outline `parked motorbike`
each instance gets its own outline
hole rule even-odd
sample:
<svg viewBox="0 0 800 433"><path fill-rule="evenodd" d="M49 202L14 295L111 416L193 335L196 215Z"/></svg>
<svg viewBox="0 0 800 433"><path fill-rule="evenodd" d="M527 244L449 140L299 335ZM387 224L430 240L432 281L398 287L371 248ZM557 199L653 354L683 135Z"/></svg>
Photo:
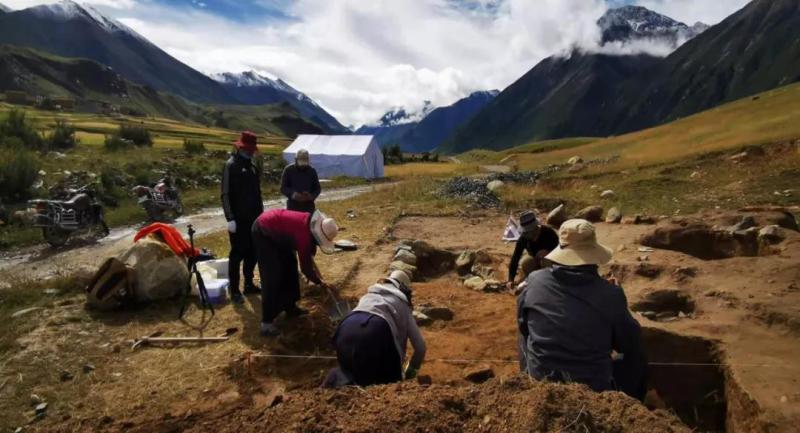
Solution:
<svg viewBox="0 0 800 433"><path fill-rule="evenodd" d="M45 239L51 246L56 247L63 246L76 232L89 232L101 238L109 235L109 229L105 223L103 207L97 199L94 192L87 185L78 189L70 189L66 191L68 200L54 200L38 199L29 201L33 215L33 226L41 228Z"/></svg>
<svg viewBox="0 0 800 433"><path fill-rule="evenodd" d="M134 187L132 191L138 198L138 202L145 210L150 220L157 222L168 222L177 218L183 214L183 208L179 192L168 175L161 179L152 187L141 185Z"/></svg>

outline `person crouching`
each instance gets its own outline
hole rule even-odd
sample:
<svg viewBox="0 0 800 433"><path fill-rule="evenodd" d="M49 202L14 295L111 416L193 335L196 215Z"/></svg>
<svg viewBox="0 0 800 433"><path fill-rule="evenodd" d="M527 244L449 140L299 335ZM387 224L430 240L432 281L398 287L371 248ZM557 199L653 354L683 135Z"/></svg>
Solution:
<svg viewBox="0 0 800 433"><path fill-rule="evenodd" d="M389 277L381 280L369 288L367 294L362 297L353 312L341 322L333 338L336 349L339 368L331 371L323 386L328 388L354 384L364 386L392 383L402 381L404 376L402 368L406 352L406 344L410 339L414 352L405 373L405 379L413 379L417 374L425 357L426 346L421 333L412 314L412 295L409 276L403 271L393 271Z"/></svg>
<svg viewBox="0 0 800 433"><path fill-rule="evenodd" d="M317 247L327 254L332 254L335 248L334 240L339 230L334 220L317 211L312 214L281 209L274 209L262 213L253 224L251 232L257 255L262 293L262 313L261 334L265 336L276 336L281 332L273 323L275 318L283 311L290 318L305 315L306 311L297 306L300 296L300 285L298 269L298 257L302 273L313 283L327 287L314 260Z"/></svg>

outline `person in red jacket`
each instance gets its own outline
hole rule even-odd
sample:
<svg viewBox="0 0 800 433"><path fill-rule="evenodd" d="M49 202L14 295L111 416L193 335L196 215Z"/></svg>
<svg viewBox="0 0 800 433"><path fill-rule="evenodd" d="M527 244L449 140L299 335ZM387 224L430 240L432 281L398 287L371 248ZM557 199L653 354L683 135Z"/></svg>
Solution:
<svg viewBox="0 0 800 433"><path fill-rule="evenodd" d="M317 247L327 254L332 254L335 248L334 239L338 233L338 228L334 219L327 217L317 210L313 214L282 209L273 209L262 213L253 224L251 232L256 252L262 289L262 311L261 334L265 336L276 336L281 332L273 323L275 318L283 311L289 318L305 315L306 311L297 306L297 302L300 298L298 264L298 258L301 272L313 283L326 286L314 261Z"/></svg>

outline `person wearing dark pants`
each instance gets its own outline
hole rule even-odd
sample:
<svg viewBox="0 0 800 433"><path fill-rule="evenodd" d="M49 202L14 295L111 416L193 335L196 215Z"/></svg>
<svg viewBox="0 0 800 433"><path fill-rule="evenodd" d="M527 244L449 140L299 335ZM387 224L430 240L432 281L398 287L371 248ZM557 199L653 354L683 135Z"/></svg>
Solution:
<svg viewBox="0 0 800 433"><path fill-rule="evenodd" d="M256 255L249 229L258 216L263 212L263 205L261 193L259 171L253 163L254 154L258 151L256 134L245 131L235 143L236 150L226 162L223 172L221 190L221 197L222 205L227 224L231 248L229 256L228 273L230 282L231 300L236 303L242 303L243 299L240 289L240 267L244 277L244 293L260 293L253 281L256 259Z"/></svg>
<svg viewBox="0 0 800 433"><path fill-rule="evenodd" d="M287 197L287 209L296 211L312 213L315 211L315 201L321 193L321 188L317 172L310 164L310 156L307 150L302 149L297 152L294 163L287 166L282 174L281 187L282 194Z"/></svg>
<svg viewBox="0 0 800 433"><path fill-rule="evenodd" d="M425 356L426 348L424 340L412 314L412 295L409 276L404 271L395 271L387 278L383 279L369 288L367 294L361 298L357 307L339 326L333 338L336 349L339 367L330 371L322 387L331 388L355 384L361 386L386 384L416 377ZM407 368L403 375L403 366L406 350L406 344L410 339L414 352Z"/></svg>
<svg viewBox="0 0 800 433"><path fill-rule="evenodd" d="M519 296L517 314L519 334L520 369L538 380L584 383L597 392L613 390L622 391L640 400L644 398L646 361L642 350L640 326L630 313L624 291L618 285L601 277L598 272L598 266L609 262L612 256L611 250L599 244L596 238L595 227L587 221L578 219L565 222L559 229L559 246L546 257L552 263L552 267L533 272L526 281L526 286Z"/></svg>
<svg viewBox="0 0 800 433"><path fill-rule="evenodd" d="M558 235L551 227L540 224L536 216L533 212L527 211L520 215L520 227L522 231L520 238L516 242L514 251L510 261L508 273L507 288L511 291L514 287L518 269L522 269L523 279L527 278L530 273L544 267L543 258L558 246Z"/></svg>
<svg viewBox="0 0 800 433"><path fill-rule="evenodd" d="M272 323L282 311L289 317L296 317L308 313L296 305L300 298L298 263L303 274L312 282L319 285L326 286L314 261L317 246L326 254L334 253L334 239L339 230L334 220L317 211L312 214L281 209L274 209L262 213L254 222L251 229L252 240L256 250L262 287L262 312L261 333L265 336L277 336L281 331Z"/></svg>

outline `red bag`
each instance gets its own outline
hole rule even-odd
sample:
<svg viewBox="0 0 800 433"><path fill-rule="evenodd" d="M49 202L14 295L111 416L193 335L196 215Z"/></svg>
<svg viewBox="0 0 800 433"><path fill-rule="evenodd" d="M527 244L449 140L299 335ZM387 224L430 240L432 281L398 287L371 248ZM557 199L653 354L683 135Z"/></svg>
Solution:
<svg viewBox="0 0 800 433"><path fill-rule="evenodd" d="M182 236L178 230L174 226L162 223L153 223L139 231L134 238L135 242L150 234L158 234L176 255L188 257L195 257L200 254L198 249L193 250L189 244Z"/></svg>

